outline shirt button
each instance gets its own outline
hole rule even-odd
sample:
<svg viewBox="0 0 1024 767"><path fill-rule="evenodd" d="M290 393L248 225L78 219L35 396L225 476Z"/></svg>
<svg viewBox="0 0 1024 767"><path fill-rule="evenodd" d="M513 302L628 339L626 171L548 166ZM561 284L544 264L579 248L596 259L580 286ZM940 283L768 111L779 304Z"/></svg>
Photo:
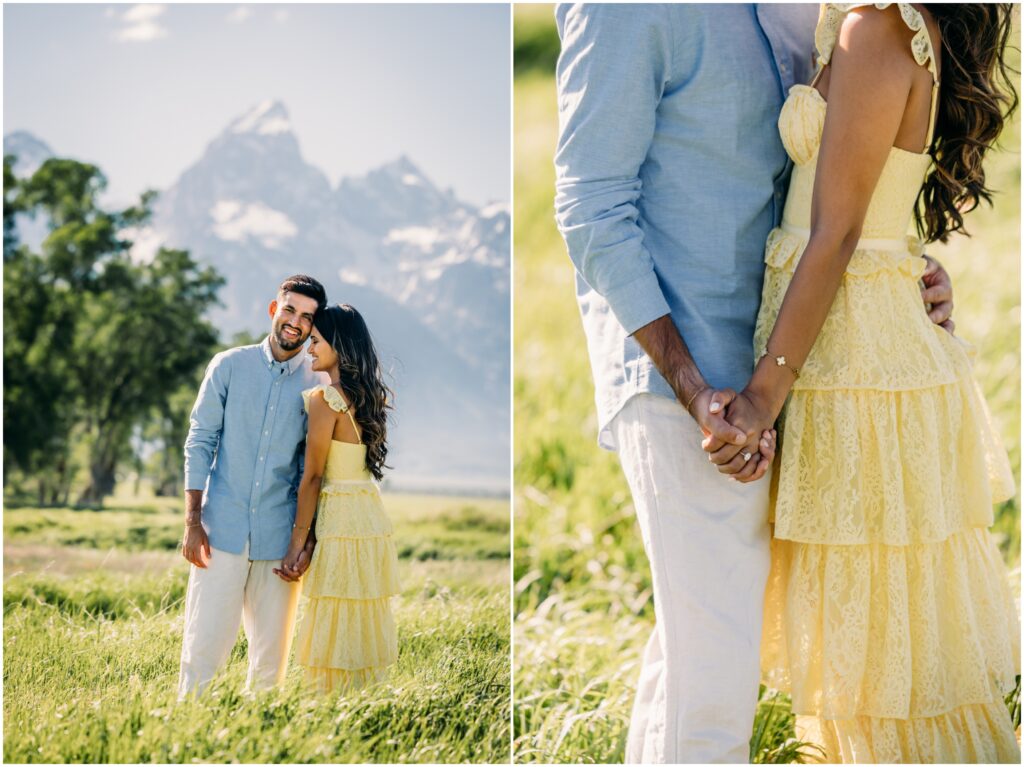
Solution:
<svg viewBox="0 0 1024 767"><path fill-rule="evenodd" d="M253 508L251 509L251 513L253 513L254 514L256 510L257 509Z"/></svg>
<svg viewBox="0 0 1024 767"><path fill-rule="evenodd" d="M260 484L260 483L258 480L256 483L257 488Z"/></svg>
<svg viewBox="0 0 1024 767"><path fill-rule="evenodd" d="M274 408L274 407L272 404L270 407L271 412Z"/></svg>
<svg viewBox="0 0 1024 767"><path fill-rule="evenodd" d="M265 430L264 434L267 435L269 434L269 431Z"/></svg>
<svg viewBox="0 0 1024 767"><path fill-rule="evenodd" d="M260 459L259 459L261 462L264 461L265 457L266 456L260 456Z"/></svg>

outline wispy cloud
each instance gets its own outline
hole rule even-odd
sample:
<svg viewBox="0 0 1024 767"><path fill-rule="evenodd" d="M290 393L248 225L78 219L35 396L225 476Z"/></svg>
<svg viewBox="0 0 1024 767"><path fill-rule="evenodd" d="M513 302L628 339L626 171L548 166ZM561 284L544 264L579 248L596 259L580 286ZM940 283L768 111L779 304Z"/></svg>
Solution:
<svg viewBox="0 0 1024 767"><path fill-rule="evenodd" d="M229 23L239 24L243 23L252 16L252 11L248 6L240 5L235 8L228 14L226 18Z"/></svg>
<svg viewBox="0 0 1024 767"><path fill-rule="evenodd" d="M273 15L274 20L279 23L285 23L289 18L289 10L282 8L275 11Z"/></svg>
<svg viewBox="0 0 1024 767"><path fill-rule="evenodd" d="M166 6L161 4L139 4L131 7L120 16L120 20L123 26L116 34L117 40L132 42L146 42L167 36L167 29L159 23L159 18L166 12Z"/></svg>

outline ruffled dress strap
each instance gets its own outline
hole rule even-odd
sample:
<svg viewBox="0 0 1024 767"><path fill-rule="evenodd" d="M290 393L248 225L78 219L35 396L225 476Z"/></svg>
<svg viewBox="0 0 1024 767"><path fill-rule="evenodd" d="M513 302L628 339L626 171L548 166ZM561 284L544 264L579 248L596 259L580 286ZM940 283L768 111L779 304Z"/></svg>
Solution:
<svg viewBox="0 0 1024 767"><path fill-rule="evenodd" d="M333 385L326 384L322 384L301 392L307 414L309 410L310 398L314 392L321 391L325 401L331 409L337 412L347 414L359 439L361 445L361 431L354 417L351 406Z"/></svg>
<svg viewBox="0 0 1024 767"><path fill-rule="evenodd" d="M923 16L913 5L906 3L897 3L903 22L914 33L911 43L911 51L917 64L926 67L932 75L933 84L926 147L930 147L933 135L940 83L937 66L937 60L930 35ZM893 3L826 3L822 6L815 34L815 44L819 57L819 67L815 82L830 61L843 23L847 14L852 10L864 7L874 7L880 10L888 8Z"/></svg>

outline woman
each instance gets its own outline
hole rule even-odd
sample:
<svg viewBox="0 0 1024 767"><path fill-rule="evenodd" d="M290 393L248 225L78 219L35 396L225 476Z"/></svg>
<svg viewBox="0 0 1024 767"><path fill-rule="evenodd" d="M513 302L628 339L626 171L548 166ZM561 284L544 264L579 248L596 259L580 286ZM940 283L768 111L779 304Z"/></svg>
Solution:
<svg viewBox="0 0 1024 767"><path fill-rule="evenodd" d="M313 370L329 374L332 382L303 392L308 418L305 464L298 495L298 506L290 545L281 567L293 573L315 517L317 543L302 592L307 599L296 642L296 662L306 667L307 678L324 692L361 686L379 678L383 669L397 659L397 637L388 599L399 592L397 559L390 522L385 513L375 480L381 480L387 454L386 423L389 397L372 340L362 316L350 305L336 305L317 312L309 341Z"/></svg>
<svg viewBox="0 0 1024 767"><path fill-rule="evenodd" d="M992 523L992 504L1015 493L1008 461L993 432L963 345L929 321L920 301L921 243L905 236L913 213L924 241L942 241L963 227L963 213L989 197L981 162L1016 102L1003 59L1011 22L1009 6L877 4L873 6L825 5L815 34L820 60L814 83L792 88L779 119L782 140L795 165L781 227L771 233L766 248L767 267L755 342L760 360L746 389L729 407L729 420L754 435L780 420L780 461L773 482L773 561L767 596L762 661L769 683L789 689L806 738L821 743L830 762L1019 762L1020 752L1002 696L1013 688L1019 668L1019 623L1000 555L986 528ZM729 474L745 463L734 447L723 447L710 456ZM756 452L756 441L739 452Z"/></svg>

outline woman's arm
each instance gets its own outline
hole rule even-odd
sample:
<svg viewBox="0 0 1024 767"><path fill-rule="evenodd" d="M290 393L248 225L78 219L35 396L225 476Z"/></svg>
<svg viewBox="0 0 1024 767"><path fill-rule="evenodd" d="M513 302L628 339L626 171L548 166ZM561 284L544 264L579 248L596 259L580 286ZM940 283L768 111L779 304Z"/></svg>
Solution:
<svg viewBox="0 0 1024 767"><path fill-rule="evenodd" d="M870 9L850 12L841 29L831 64L827 110L817 164L811 215L811 234L785 296L767 347L770 353L759 362L746 389L732 402L726 417L736 426L757 433L774 423L796 378L791 368L799 369L804 363L826 319L858 240L869 203L899 130L913 82L920 70L912 56L906 29L898 14ZM739 458L720 465L722 473L734 473L743 467ZM776 365L775 357L785 356L786 366Z"/></svg>
<svg viewBox="0 0 1024 767"><path fill-rule="evenodd" d="M306 543L317 507L322 481L335 424L336 414L325 401L321 390L310 395L304 469L298 492L297 511L288 552L283 567L294 563Z"/></svg>

